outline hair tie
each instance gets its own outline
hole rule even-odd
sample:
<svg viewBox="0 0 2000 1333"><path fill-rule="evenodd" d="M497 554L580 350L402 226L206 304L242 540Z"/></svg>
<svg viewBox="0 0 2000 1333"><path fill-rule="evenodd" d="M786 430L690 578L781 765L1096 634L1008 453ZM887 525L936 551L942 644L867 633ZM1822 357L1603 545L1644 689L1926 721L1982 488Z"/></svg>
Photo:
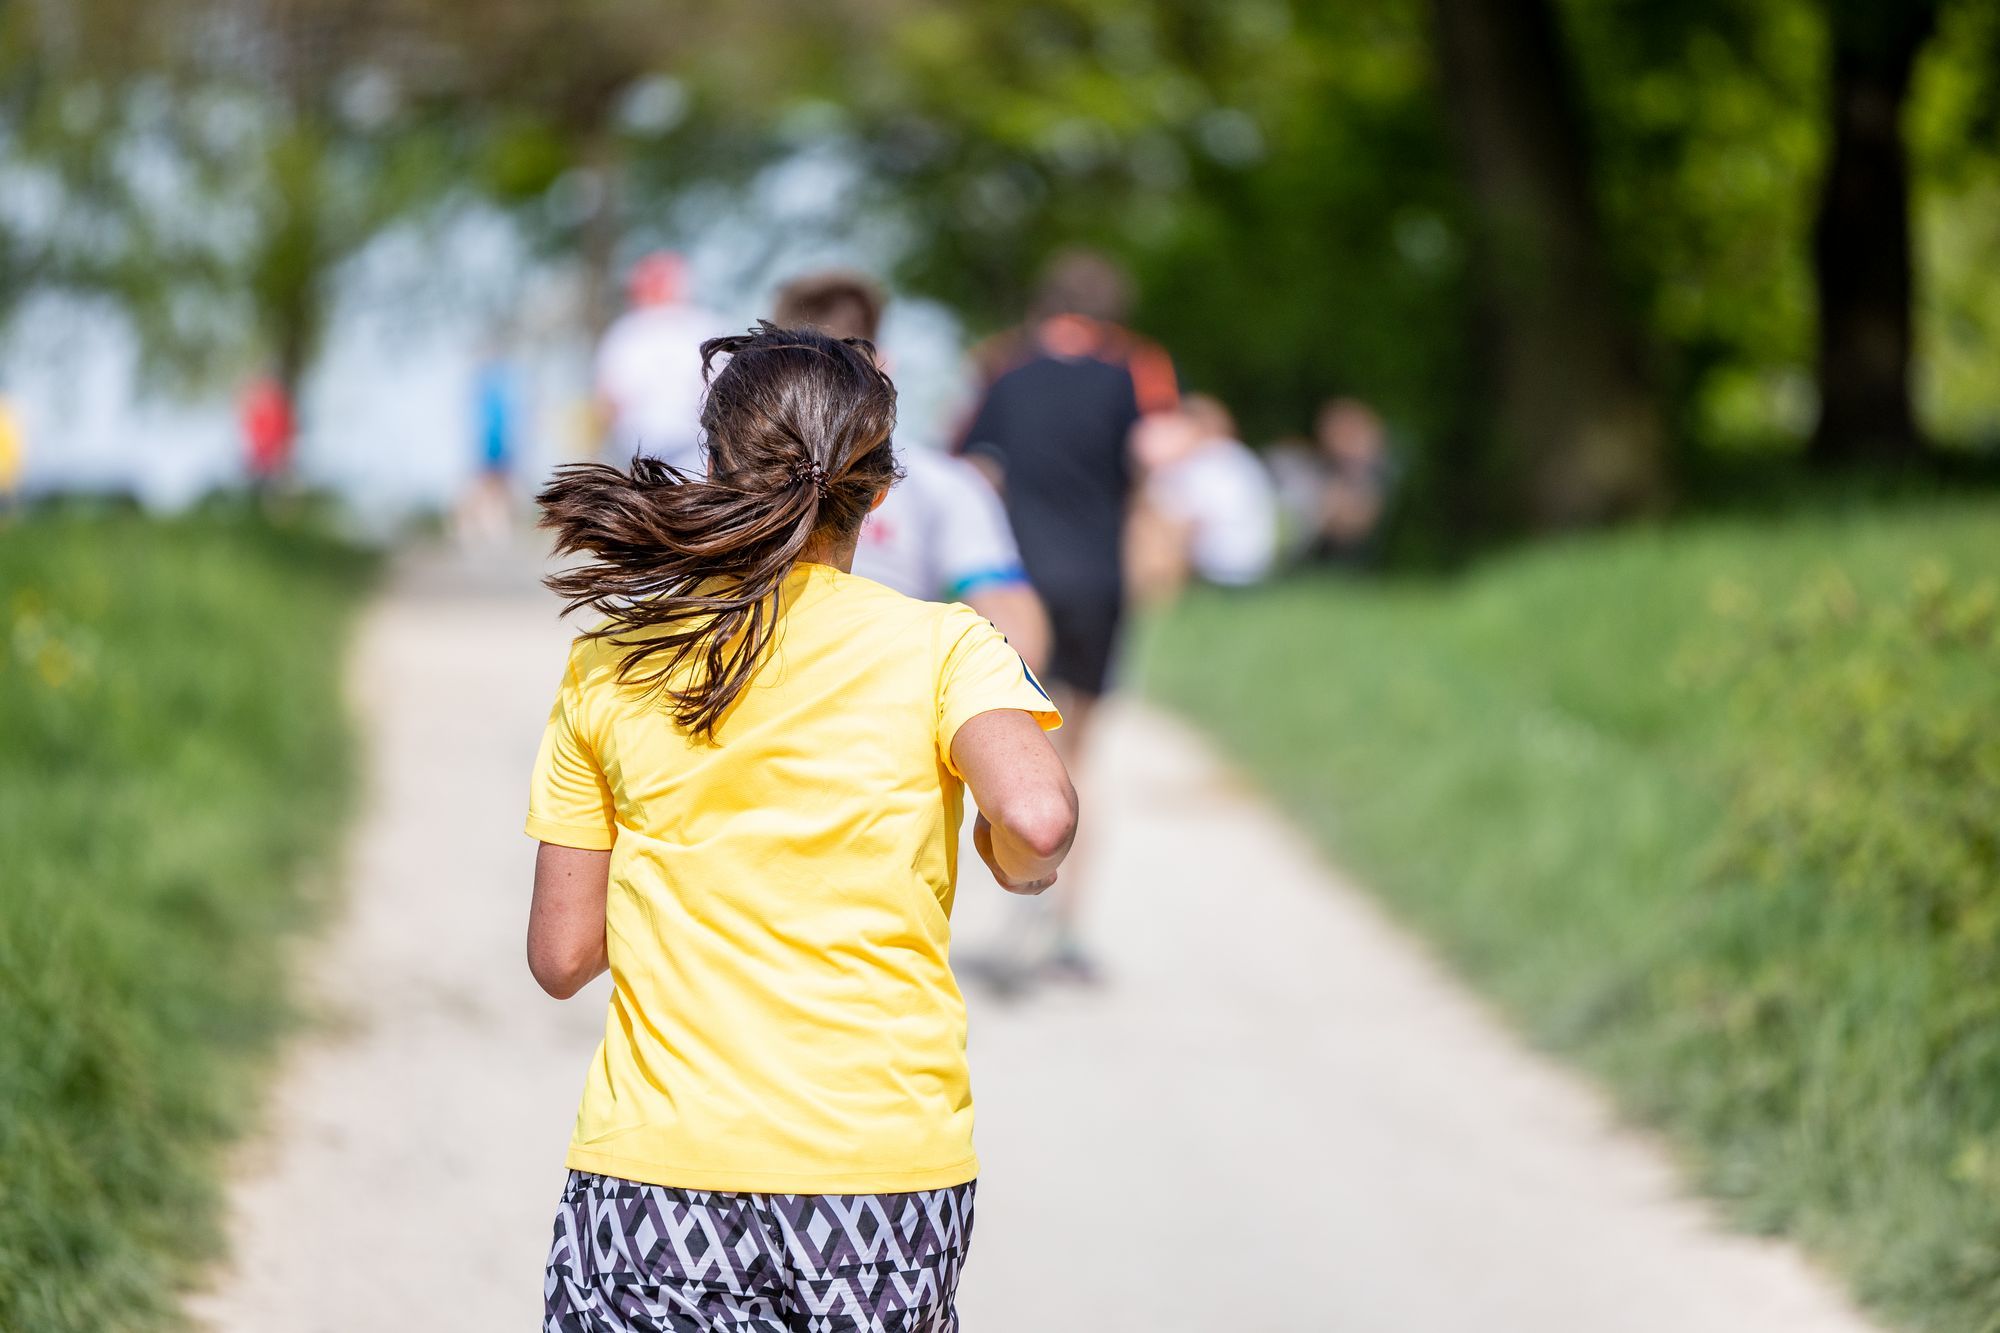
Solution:
<svg viewBox="0 0 2000 1333"><path fill-rule="evenodd" d="M810 481L822 500L828 497L830 488L826 468L817 460L807 456L794 461L791 468L792 481L794 485Z"/></svg>

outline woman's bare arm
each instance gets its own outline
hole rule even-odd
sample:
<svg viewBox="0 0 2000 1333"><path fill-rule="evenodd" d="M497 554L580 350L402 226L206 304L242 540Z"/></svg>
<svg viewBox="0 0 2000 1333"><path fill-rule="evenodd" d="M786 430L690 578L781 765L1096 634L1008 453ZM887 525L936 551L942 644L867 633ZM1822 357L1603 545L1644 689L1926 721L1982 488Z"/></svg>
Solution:
<svg viewBox="0 0 2000 1333"><path fill-rule="evenodd" d="M531 972L547 994L566 1000L607 969L605 916L610 851L578 849L542 842L538 851L527 941L527 956Z"/></svg>
<svg viewBox="0 0 2000 1333"><path fill-rule="evenodd" d="M999 882L1012 892L1034 894L1052 884L1074 838L1078 813L1077 797L1064 766L1036 720L1025 711L1002 709L976 715L961 726L952 741L952 759L971 791L981 813L975 827L975 846Z"/></svg>

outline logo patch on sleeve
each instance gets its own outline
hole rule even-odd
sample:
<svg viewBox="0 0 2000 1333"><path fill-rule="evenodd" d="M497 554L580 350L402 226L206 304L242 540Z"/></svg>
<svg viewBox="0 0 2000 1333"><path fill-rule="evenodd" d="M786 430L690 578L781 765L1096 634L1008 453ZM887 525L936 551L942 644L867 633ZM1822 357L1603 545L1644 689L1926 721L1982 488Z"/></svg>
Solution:
<svg viewBox="0 0 2000 1333"><path fill-rule="evenodd" d="M1023 673L1026 680L1045 701L1052 703L1052 699L1022 658Z"/></svg>

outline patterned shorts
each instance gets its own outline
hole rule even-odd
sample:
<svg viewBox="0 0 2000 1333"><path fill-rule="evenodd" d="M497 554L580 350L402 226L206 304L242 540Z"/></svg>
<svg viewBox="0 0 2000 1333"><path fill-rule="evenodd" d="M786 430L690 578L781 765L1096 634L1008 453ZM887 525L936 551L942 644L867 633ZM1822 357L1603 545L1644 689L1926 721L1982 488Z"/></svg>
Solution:
<svg viewBox="0 0 2000 1333"><path fill-rule="evenodd" d="M545 1278L545 1333L956 1333L955 1294L973 1220L975 1184L911 1193L847 1195L783 1195L682 1190L572 1170L563 1195Z"/></svg>

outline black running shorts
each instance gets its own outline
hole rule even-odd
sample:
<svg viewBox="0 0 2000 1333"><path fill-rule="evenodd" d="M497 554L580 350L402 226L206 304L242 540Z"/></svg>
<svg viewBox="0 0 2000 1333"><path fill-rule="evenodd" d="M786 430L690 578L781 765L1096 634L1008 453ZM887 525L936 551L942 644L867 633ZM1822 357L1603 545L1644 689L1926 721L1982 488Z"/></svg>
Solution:
<svg viewBox="0 0 2000 1333"><path fill-rule="evenodd" d="M1039 589L1050 620L1053 643L1047 675L1051 680L1092 698L1105 693L1122 621L1123 599L1114 586L1106 588Z"/></svg>
<svg viewBox="0 0 2000 1333"><path fill-rule="evenodd" d="M786 1333L792 1329L844 1333L956 1333L955 1293L973 1221L974 1183L903 1194L829 1195L734 1193L679 1189L572 1171L561 1202L545 1278L544 1333Z"/></svg>

